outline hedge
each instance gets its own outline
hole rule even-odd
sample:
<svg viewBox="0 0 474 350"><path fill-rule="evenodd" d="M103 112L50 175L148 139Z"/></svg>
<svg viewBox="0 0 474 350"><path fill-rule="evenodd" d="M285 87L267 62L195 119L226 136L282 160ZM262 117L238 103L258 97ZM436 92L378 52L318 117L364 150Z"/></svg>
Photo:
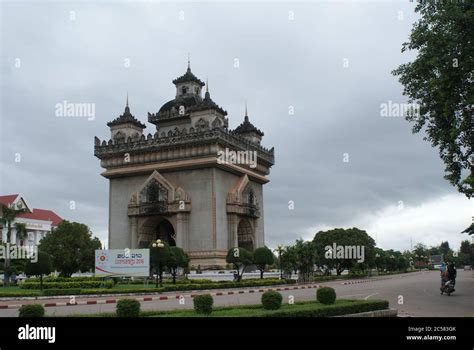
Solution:
<svg viewBox="0 0 474 350"><path fill-rule="evenodd" d="M144 284L148 281L148 284L152 284L156 283L154 278L148 278L150 279L134 280L119 280L118 284L125 285L140 285ZM175 284L196 284L209 283L213 283L213 281L208 279L177 279ZM163 284L172 284L172 280L167 278L163 280Z"/></svg>
<svg viewBox="0 0 474 350"><path fill-rule="evenodd" d="M199 314L203 314L208 315L212 313L213 301L213 297L209 294L206 294L202 295L194 296L193 301L194 310Z"/></svg>
<svg viewBox="0 0 474 350"><path fill-rule="evenodd" d="M112 288L114 281L98 282L72 282L66 283L44 282L42 293L39 289L39 283L33 282L20 284L21 291L3 292L0 289L0 297L20 297L44 295L48 296L59 295L84 295L107 294L138 293L158 293L178 291L200 290L226 288L269 286L279 284L294 284L295 280L286 280L270 279L264 280L256 279L254 280L244 280L240 282L231 282L227 281L208 283L197 283L169 285L165 285L159 288L134 288L118 289ZM104 289L104 283L106 284Z"/></svg>
<svg viewBox="0 0 474 350"><path fill-rule="evenodd" d="M276 310L281 308L282 302L282 297L281 293L274 291L267 291L262 294L261 301L263 308L267 310Z"/></svg>
<svg viewBox="0 0 474 350"><path fill-rule="evenodd" d="M39 304L31 304L27 305L24 305L20 307L19 312L19 317L23 318L26 317L26 318L33 317L43 317L45 313L45 310L43 306Z"/></svg>
<svg viewBox="0 0 474 350"><path fill-rule="evenodd" d="M353 304L346 304L342 305L336 304L327 305L323 308L319 308L303 310L279 310L263 316L264 317L327 317L345 315L387 309L389 306L389 302L384 300L365 300L363 301L358 301Z"/></svg>
<svg viewBox="0 0 474 350"><path fill-rule="evenodd" d="M62 289L50 288L52 289L47 289L43 290L42 294L45 296L67 295L80 295L81 293L81 289Z"/></svg>
<svg viewBox="0 0 474 350"><path fill-rule="evenodd" d="M43 278L43 282L88 282L101 281L105 281L107 280L103 277L59 277L49 276ZM26 279L23 283L29 283L40 282L40 278L39 278L33 277L35 278L30 278Z"/></svg>
<svg viewBox="0 0 474 350"><path fill-rule="evenodd" d="M91 281L69 282L43 282L43 289L74 289L97 288L111 288L114 286L114 282L109 280L110 281ZM41 282L29 282L27 283L22 283L18 286L22 289L41 289Z"/></svg>
<svg viewBox="0 0 474 350"><path fill-rule="evenodd" d="M138 300L134 299L121 299L117 302L116 309L116 313L117 317L138 317L140 314L140 303Z"/></svg>
<svg viewBox="0 0 474 350"><path fill-rule="evenodd" d="M336 293L334 289L330 287L321 287L316 290L316 297L319 302L323 304L334 304L334 303L336 299Z"/></svg>

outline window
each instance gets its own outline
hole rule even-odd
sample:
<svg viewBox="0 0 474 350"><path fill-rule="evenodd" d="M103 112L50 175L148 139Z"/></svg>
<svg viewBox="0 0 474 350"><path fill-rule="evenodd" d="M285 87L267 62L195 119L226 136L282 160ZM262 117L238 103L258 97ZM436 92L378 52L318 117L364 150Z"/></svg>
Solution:
<svg viewBox="0 0 474 350"><path fill-rule="evenodd" d="M253 189L250 189L248 193L248 204L250 205L254 205L255 203L255 197Z"/></svg>
<svg viewBox="0 0 474 350"><path fill-rule="evenodd" d="M166 188L162 185L155 179L152 179L144 189L143 189L141 193L142 201L147 203L166 202L167 200L168 192Z"/></svg>

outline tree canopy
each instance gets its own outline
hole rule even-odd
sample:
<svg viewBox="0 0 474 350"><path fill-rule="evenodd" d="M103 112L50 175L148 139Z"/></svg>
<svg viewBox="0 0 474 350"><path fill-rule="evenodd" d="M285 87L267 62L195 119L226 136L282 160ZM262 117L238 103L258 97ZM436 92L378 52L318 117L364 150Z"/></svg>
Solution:
<svg viewBox="0 0 474 350"><path fill-rule="evenodd" d="M474 67L474 3L470 1L420 1L415 10L422 17L413 26L409 41L403 44L402 51L414 50L418 53L416 59L412 62L401 65L391 73L397 76L404 87L404 95L408 96L409 102L420 104L419 115L410 115L405 118L413 124L413 134L425 129L426 135L424 139L430 142L433 147L437 147L441 158L445 166L445 178L462 193L471 198L473 193L474 171L472 164L472 123L474 99L473 75Z"/></svg>
<svg viewBox="0 0 474 350"><path fill-rule="evenodd" d="M265 247L260 247L254 250L253 256L254 264L256 265L260 272L260 278L263 279L263 274L267 266L273 264L274 262L274 256L272 252L269 248Z"/></svg>
<svg viewBox="0 0 474 350"><path fill-rule="evenodd" d="M84 272L89 271L94 268L95 258L95 250L101 248L101 242L97 237L93 237L89 227L83 224L75 222L70 222L65 219L58 227L54 229L41 240L39 246L39 250L49 255L51 258L53 268L60 272L60 276L70 276L74 273L79 271Z"/></svg>
<svg viewBox="0 0 474 350"><path fill-rule="evenodd" d="M189 263L189 258L182 248L174 246L169 248L169 254L168 259L166 262L166 266L168 267L173 278L173 283L176 283L176 277L179 267L184 269L188 267Z"/></svg>
<svg viewBox="0 0 474 350"><path fill-rule="evenodd" d="M28 260L25 266L25 274L28 276L39 276L41 284L41 290L43 286L43 276L52 273L53 269L50 257L47 253L39 251L38 254L37 261L35 262Z"/></svg>
<svg viewBox="0 0 474 350"><path fill-rule="evenodd" d="M234 247L229 250L226 257L226 262L234 265L237 271L237 281L241 281L245 268L253 263L253 256L251 252L244 248L238 247Z"/></svg>
<svg viewBox="0 0 474 350"><path fill-rule="evenodd" d="M358 261L353 257L340 257L334 253L330 256L327 255L328 251L327 247L339 247L351 247L349 246L359 247L361 253L363 248L364 260L361 266L364 269L375 264L375 241L368 235L366 231L355 228L347 229L338 228L326 231L319 231L314 237L313 242L315 245L319 261L323 265L325 265L329 268L335 268L338 275L340 275L344 270L352 267Z"/></svg>

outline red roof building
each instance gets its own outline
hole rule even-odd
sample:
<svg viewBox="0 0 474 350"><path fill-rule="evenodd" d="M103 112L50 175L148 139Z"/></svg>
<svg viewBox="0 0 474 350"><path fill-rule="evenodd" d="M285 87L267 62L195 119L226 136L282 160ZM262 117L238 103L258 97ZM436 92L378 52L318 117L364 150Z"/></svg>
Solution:
<svg viewBox="0 0 474 350"><path fill-rule="evenodd" d="M22 223L26 225L27 233L27 240L28 244L38 244L41 239L54 228L58 226L63 220L63 219L51 210L34 208L31 211L23 197L19 194L8 195L0 196L0 218L2 215L1 205L17 209L22 209L25 211L16 216L15 223ZM23 240L17 239L14 225L12 225L11 244L24 244ZM7 228L0 225L0 241L5 241Z"/></svg>

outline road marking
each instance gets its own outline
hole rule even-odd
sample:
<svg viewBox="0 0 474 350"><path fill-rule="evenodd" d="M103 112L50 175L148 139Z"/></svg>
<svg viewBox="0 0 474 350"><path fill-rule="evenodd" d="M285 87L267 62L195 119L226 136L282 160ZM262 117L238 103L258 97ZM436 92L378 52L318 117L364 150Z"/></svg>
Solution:
<svg viewBox="0 0 474 350"><path fill-rule="evenodd" d="M379 294L378 292L371 294L365 297L364 300L367 300L372 296Z"/></svg>

